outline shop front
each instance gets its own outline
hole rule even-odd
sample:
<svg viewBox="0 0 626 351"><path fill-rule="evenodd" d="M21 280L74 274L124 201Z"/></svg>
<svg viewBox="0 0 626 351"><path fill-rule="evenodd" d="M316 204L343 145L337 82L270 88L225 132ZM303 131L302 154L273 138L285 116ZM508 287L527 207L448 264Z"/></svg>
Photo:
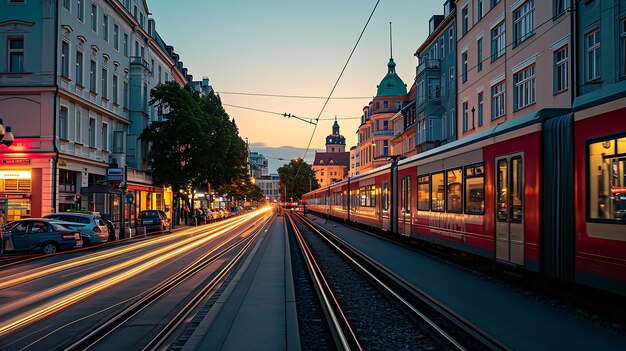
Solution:
<svg viewBox="0 0 626 351"><path fill-rule="evenodd" d="M33 217L33 202L38 199L33 197L33 184L37 184L37 178L40 178L41 170L23 169L0 169L0 199L2 199L3 206L0 206L0 216L2 220L11 221L19 219Z"/></svg>

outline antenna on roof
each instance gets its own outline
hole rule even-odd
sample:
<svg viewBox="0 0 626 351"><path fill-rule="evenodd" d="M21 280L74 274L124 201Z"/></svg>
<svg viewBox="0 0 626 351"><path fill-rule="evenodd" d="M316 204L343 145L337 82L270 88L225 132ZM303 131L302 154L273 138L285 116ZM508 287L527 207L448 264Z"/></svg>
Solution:
<svg viewBox="0 0 626 351"><path fill-rule="evenodd" d="M393 59L393 54L392 37L392 22L389 22L390 28L390 58Z"/></svg>

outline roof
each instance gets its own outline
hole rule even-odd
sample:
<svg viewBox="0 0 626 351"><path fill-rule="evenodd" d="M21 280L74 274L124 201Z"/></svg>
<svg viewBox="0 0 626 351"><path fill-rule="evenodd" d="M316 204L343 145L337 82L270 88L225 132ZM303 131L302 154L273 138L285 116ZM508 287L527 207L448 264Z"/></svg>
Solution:
<svg viewBox="0 0 626 351"><path fill-rule="evenodd" d="M395 69L396 64L391 57L387 65L388 67L388 72L386 76L382 79L380 83L377 87L377 97L386 96L402 96L407 94L407 90L406 85L398 75L396 74Z"/></svg>
<svg viewBox="0 0 626 351"><path fill-rule="evenodd" d="M350 152L316 152L313 166L344 166L349 167Z"/></svg>

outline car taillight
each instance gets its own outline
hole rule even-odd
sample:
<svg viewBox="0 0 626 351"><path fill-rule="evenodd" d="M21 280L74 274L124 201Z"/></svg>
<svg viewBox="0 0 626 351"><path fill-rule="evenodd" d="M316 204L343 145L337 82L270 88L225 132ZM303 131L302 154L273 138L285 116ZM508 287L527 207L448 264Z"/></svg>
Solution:
<svg viewBox="0 0 626 351"><path fill-rule="evenodd" d="M95 233L101 233L101 230L99 226L95 226L94 229L93 229Z"/></svg>

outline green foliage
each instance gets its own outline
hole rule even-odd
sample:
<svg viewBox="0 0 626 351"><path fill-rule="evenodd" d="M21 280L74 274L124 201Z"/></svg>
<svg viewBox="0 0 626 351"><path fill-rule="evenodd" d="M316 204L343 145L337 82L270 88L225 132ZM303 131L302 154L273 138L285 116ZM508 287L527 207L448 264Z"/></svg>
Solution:
<svg viewBox="0 0 626 351"><path fill-rule="evenodd" d="M152 98L150 103L163 111L163 121L154 121L142 133L141 138L152 144L149 156L153 163L153 175L158 182L170 185L177 189L205 189L208 182L214 188L219 188L223 185L242 178L242 173L246 175L247 150L246 145L239 135L237 126L222 107L219 97L212 93L203 98L188 86L183 88L173 81L155 87L151 92Z"/></svg>
<svg viewBox="0 0 626 351"><path fill-rule="evenodd" d="M303 194L315 189L319 188L312 166L305 162L300 158L296 158L289 163L284 165L278 169L279 178L279 190L282 201L297 201L301 199ZM285 189L287 193L287 197L285 200Z"/></svg>

